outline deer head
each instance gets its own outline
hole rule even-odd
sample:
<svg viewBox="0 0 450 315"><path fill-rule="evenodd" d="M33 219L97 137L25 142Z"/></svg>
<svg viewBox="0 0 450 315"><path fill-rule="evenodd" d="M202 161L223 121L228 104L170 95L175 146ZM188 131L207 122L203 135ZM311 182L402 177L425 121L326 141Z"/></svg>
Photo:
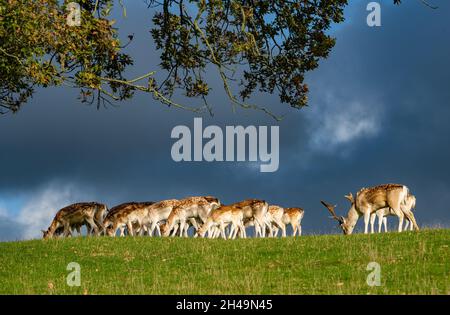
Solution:
<svg viewBox="0 0 450 315"><path fill-rule="evenodd" d="M50 230L41 230L41 231L43 234L43 239L48 239L52 237L52 234L48 231Z"/></svg>
<svg viewBox="0 0 450 315"><path fill-rule="evenodd" d="M170 232L171 232L169 228L169 224L170 223L167 222L163 223L159 226L160 228L161 235L166 237L169 236Z"/></svg>
<svg viewBox="0 0 450 315"><path fill-rule="evenodd" d="M332 205L323 201L320 202L328 209L328 211L332 214L331 218L336 219L334 220L338 221L339 225L343 231L344 234L347 235L351 234L353 230L354 226L355 225L350 223L345 217L341 216L340 217L336 215L335 211L336 205Z"/></svg>

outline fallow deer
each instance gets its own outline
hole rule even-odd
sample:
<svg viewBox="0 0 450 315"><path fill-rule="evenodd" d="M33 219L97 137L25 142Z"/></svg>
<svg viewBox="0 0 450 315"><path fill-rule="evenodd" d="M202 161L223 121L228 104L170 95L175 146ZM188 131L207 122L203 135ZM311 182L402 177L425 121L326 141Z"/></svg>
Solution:
<svg viewBox="0 0 450 315"><path fill-rule="evenodd" d="M245 228L243 222L244 216L244 212L242 208L232 206L228 206L222 205L222 206L212 211L204 224L200 228L195 236L205 237L207 232L209 238L213 238L213 232L212 228L218 227L223 238L227 239L225 229L230 223L231 226L229 238L234 239L239 231L241 239L246 237Z"/></svg>
<svg viewBox="0 0 450 315"><path fill-rule="evenodd" d="M393 216L396 214L389 208L383 208L372 214L370 219L371 229L371 233L375 233L374 232L375 219L378 218L378 233L381 233L383 225L386 233L387 231L387 216ZM411 194L407 196L405 204L400 205L403 213L415 209L416 199L414 195ZM407 230L409 225L411 231L413 230L413 226L408 218L406 218L405 226L403 230Z"/></svg>
<svg viewBox="0 0 450 315"><path fill-rule="evenodd" d="M244 223L251 224L255 225L255 232L256 236L264 237L265 235L266 227L270 227L268 228L271 229L270 224L268 221L267 214L269 206L266 202L262 200L252 199L248 199L231 205L235 207L240 208L244 211Z"/></svg>
<svg viewBox="0 0 450 315"><path fill-rule="evenodd" d="M177 227L180 231L180 236L183 236L183 231L187 237L186 223L192 219L199 219L202 223L206 222L210 212L215 209L221 206L220 202L217 198L209 196L203 197L190 197L180 200L179 204L173 208L165 224L161 225L160 229L163 236L175 235Z"/></svg>
<svg viewBox="0 0 450 315"><path fill-rule="evenodd" d="M341 228L346 236L347 235L351 234L360 216L363 216L365 225L364 233L367 234L369 221L371 214L383 208L390 207L394 214L399 217L399 224L398 229L401 233L403 221L402 223L403 214L412 222L415 230L420 230L411 211L403 212L401 205L405 204L409 191L405 185L393 184L386 184L384 185L377 186L370 188L362 188L356 195L355 199L351 193L345 196L350 202L351 206L346 217L338 217L334 211L335 207L321 200L321 202L329 211L332 215L332 218L338 221Z"/></svg>
<svg viewBox="0 0 450 315"><path fill-rule="evenodd" d="M61 230L60 228L64 228L62 232L65 237L71 235L72 227L75 227L80 232L79 228L84 224L88 224L88 232L91 228L96 236L102 228L103 230L102 218L107 209L107 206L103 204L95 202L83 202L81 203L76 203L65 207L59 210L52 221L52 223L46 231L42 230L44 239L51 238L55 235L59 234Z"/></svg>
<svg viewBox="0 0 450 315"><path fill-rule="evenodd" d="M285 227L290 223L293 230L293 232L292 236L296 236L296 234L301 237L302 231L301 223L304 216L304 210L301 208L284 208L284 211L281 220ZM274 224L273 229L273 235L276 236L278 235L278 226ZM284 236L286 235L285 233Z"/></svg>
<svg viewBox="0 0 450 315"><path fill-rule="evenodd" d="M149 207L148 215L150 224L149 231L149 235L152 236L156 229L160 237L162 236L160 228L160 224L166 221L174 207L179 205L180 201L176 199L171 199L167 200L163 200L155 203Z"/></svg>
<svg viewBox="0 0 450 315"><path fill-rule="evenodd" d="M281 229L283 238L284 237L286 237L286 226L283 221L284 209L284 208L275 205L271 205L268 207L267 218L270 223L269 236L274 237L276 237L278 233L278 230Z"/></svg>
<svg viewBox="0 0 450 315"><path fill-rule="evenodd" d="M115 236L118 229L120 229L120 236L124 236L125 227L127 229L129 235L133 235L147 229L148 219L148 209L155 202L132 202L128 203L124 203L112 208L108 213L104 221L104 225L106 229L106 234L109 236Z"/></svg>

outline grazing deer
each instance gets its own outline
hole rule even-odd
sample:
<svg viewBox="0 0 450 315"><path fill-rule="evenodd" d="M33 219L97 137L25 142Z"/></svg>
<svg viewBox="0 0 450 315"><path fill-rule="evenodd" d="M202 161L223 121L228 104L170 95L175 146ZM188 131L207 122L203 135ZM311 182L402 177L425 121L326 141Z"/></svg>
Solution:
<svg viewBox="0 0 450 315"><path fill-rule="evenodd" d="M416 197L413 195L409 195L406 201L405 210L408 211L408 210L412 212L414 209L415 211L416 203ZM412 232L414 227L411 221L407 218L404 230L407 230L409 225L410 228L410 232L411 230ZM387 227L387 223L386 221L386 225L385 229ZM384 220L387 221L387 219Z"/></svg>
<svg viewBox="0 0 450 315"><path fill-rule="evenodd" d="M162 236L160 228L160 223L167 221L168 218L174 207L178 206L180 203L180 201L176 199L170 199L168 200L164 200L157 202L149 207L148 212L148 219L150 223L149 231L149 235L152 236L156 229L160 237Z"/></svg>
<svg viewBox="0 0 450 315"><path fill-rule="evenodd" d="M232 225L230 231L229 238L234 239L239 231L241 239L246 237L245 228L243 222L244 216L244 212L242 208L234 207L233 205L229 206L222 205L218 208L212 211L204 224L203 224L195 235L196 236L205 237L206 233L208 233L208 237L212 238L215 236L213 232L213 227L218 227L223 238L227 239L225 228L230 224Z"/></svg>
<svg viewBox="0 0 450 315"><path fill-rule="evenodd" d="M120 229L120 236L124 236L125 227L127 229L129 235L135 235L135 232L139 234L142 230L146 231L148 223L148 210L150 206L154 204L154 202L130 202L128 203L124 203L112 208L108 213L104 220L104 224L107 236L115 236L118 229Z"/></svg>
<svg viewBox="0 0 450 315"><path fill-rule="evenodd" d="M94 221L99 229L98 234L102 233L104 229L103 222L106 213L107 213L108 209L106 205L94 202L90 202L95 208ZM85 224L87 233L87 235L96 235L93 228L85 221L71 224L68 236L72 236L76 229L78 236L82 236L81 229ZM64 231L64 227L60 225L60 227L56 229L53 235L55 236L59 236L63 235Z"/></svg>
<svg viewBox="0 0 450 315"><path fill-rule="evenodd" d="M268 228L268 233L270 237L276 237L278 234L278 230L281 229L282 233L282 237L286 237L286 226L283 221L284 209L284 208L275 205L271 205L268 207L267 218L267 219L270 223L270 228Z"/></svg>
<svg viewBox="0 0 450 315"><path fill-rule="evenodd" d="M395 215L399 217L399 222L398 231L401 232L403 223L403 214L412 222L415 230L420 230L411 211L407 211L403 212L401 205L405 204L409 191L407 187L403 185L393 184L386 184L384 185L377 186L370 188L362 188L356 195L355 199L351 193L345 196L350 202L351 206L346 217L338 217L334 212L335 207L321 200L321 202L329 211L332 215L332 218L338 221L341 228L346 236L347 235L351 234L360 216L364 217L365 228L364 233L367 234L369 221L371 214L383 208L389 207Z"/></svg>
<svg viewBox="0 0 450 315"><path fill-rule="evenodd" d="M374 233L374 227L375 219L378 218L378 233L381 233L383 224L385 232L387 232L387 216L392 216L396 214L389 208L383 208L372 214L370 219L371 229L371 233ZM414 195L411 194L407 196L405 204L401 204L402 212L412 211L415 207L416 203L416 199ZM406 218L405 226L403 230L407 230L409 225L411 231L413 230L413 226L408 218Z"/></svg>
<svg viewBox="0 0 450 315"><path fill-rule="evenodd" d="M81 235L81 226L85 224L88 226L88 233L92 228L94 236L98 234L100 229L104 230L102 222L104 213L107 211L107 206L103 204L95 202L84 202L82 203L77 203L64 207L57 212L50 226L46 231L42 230L44 239L52 238L52 237L61 233L61 228L63 228L62 232L64 236L71 236L72 227L76 228Z"/></svg>
<svg viewBox="0 0 450 315"><path fill-rule="evenodd" d="M116 218L130 206L133 204L132 202L130 203L123 203L114 207L109 210L105 218L103 223L105 228L105 234L109 236L115 236L117 229L120 229L120 236L124 236L125 227L123 226L117 226L119 225L114 226L114 222L116 221Z"/></svg>
<svg viewBox="0 0 450 315"><path fill-rule="evenodd" d="M187 236L187 222L195 222L190 219L199 219L202 223L206 222L210 212L215 209L221 206L220 202L217 198L209 196L204 197L190 197L180 200L179 204L173 208L168 218L166 223L160 226L160 229L163 236L175 236L178 228L180 231L180 236Z"/></svg>
<svg viewBox="0 0 450 315"><path fill-rule="evenodd" d="M285 227L289 224L291 224L293 231L293 232L292 236L296 236L297 233L300 237L301 236L302 232L301 222L304 216L304 210L301 208L284 208L284 211L281 220ZM273 225L273 235L277 237L279 228L276 224L274 227ZM284 231L284 236L286 236L286 234Z"/></svg>
<svg viewBox="0 0 450 315"><path fill-rule="evenodd" d="M247 225L251 224L255 226L255 235L263 237L265 236L266 226L271 230L270 222L268 221L267 214L269 206L266 201L254 199L249 199L236 203L232 204L233 207L241 208L244 213L244 221Z"/></svg>

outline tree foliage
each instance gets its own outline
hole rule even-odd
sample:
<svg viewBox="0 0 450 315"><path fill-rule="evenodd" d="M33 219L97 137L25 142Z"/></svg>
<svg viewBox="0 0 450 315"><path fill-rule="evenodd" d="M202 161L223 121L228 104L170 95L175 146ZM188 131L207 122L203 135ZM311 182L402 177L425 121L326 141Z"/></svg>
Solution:
<svg viewBox="0 0 450 315"><path fill-rule="evenodd" d="M117 30L110 15L115 0L77 0L81 7L81 25L74 27L67 26L67 1L49 0L0 0L0 113L17 111L32 95L35 88L63 85L80 88L82 102L96 102L98 106L112 100L124 100L132 97L135 91L146 92L165 104L197 111L207 109L212 111L209 96L211 88L206 79L206 70L211 66L215 67L230 101L236 106L263 110L272 115L266 108L246 103L256 91L278 94L282 103L286 103L295 108L301 108L307 104L308 87L304 81L305 73L317 68L320 59L327 57L336 40L327 33L332 23L341 23L344 19L343 12L348 0L277 0L273 1L247 0L147 0L148 6L154 9L152 36L160 53L161 67L168 75L158 83L151 71L137 78L125 78L124 70L133 64L131 56L123 53ZM173 102L175 91L182 91L187 98L201 99L203 104L194 108Z"/></svg>
<svg viewBox="0 0 450 315"><path fill-rule="evenodd" d="M247 108L245 102L255 90L271 93L278 92L281 101L297 108L306 105L308 88L304 81L304 73L317 68L320 58L326 58L335 43L334 39L326 33L332 23L339 23L343 21L343 9L348 0L308 1L264 1L252 0L230 1L196 1L168 0L160 4L161 10L155 14L153 21L156 27L152 31L153 38L161 52L161 66L168 72L168 76L161 87L170 97L175 89L185 90L188 97L206 97L210 89L204 77L207 65L212 64L217 68L229 98L236 104ZM230 82L237 70L235 65L242 65L243 70L239 84L241 88L238 97L233 93ZM152 5L158 1L150 1Z"/></svg>
<svg viewBox="0 0 450 315"><path fill-rule="evenodd" d="M92 95L92 91L99 91L98 97L105 93L103 85L100 78L104 76L123 80L122 74L126 66L131 65L132 61L130 57L120 52L120 45L117 32L112 26L114 22L107 18L112 4L110 1L80 1L82 18L83 23L76 27L68 27L66 19L67 12L64 4L60 4L55 0L36 0L32 1L18 0L0 0L0 107L4 111L17 111L20 107L32 94L35 87L40 86L45 87L65 84L82 88L82 100ZM124 99L131 96L132 89L128 86L111 82L109 86L112 92L116 94L115 98ZM98 13L96 18L92 13L94 9Z"/></svg>

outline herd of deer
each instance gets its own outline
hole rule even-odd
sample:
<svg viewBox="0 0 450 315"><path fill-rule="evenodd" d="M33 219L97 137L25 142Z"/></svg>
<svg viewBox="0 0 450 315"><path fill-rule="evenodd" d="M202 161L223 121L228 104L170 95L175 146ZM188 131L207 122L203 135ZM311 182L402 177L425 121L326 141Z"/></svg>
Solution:
<svg viewBox="0 0 450 315"><path fill-rule="evenodd" d="M286 236L286 228L290 223L294 235L301 235L301 224L304 214L304 210L300 208L285 208L269 204L262 200L251 199L228 205L222 205L217 198L209 196L203 197L190 197L179 200L173 199L156 202L135 202L125 203L109 209L106 205L95 202L75 203L58 211L48 229L43 232L44 239L62 235L71 236L75 229L81 235L81 227L86 226L88 235L102 235L115 236L120 230L120 236L131 235L188 236L188 231L191 226L195 229L194 237L225 238L246 237L246 227L254 226L256 236L263 237L267 236L276 237L281 229L282 237ZM387 216L393 215L399 218L398 232L402 232L404 219L406 218L406 228L419 230L412 211L415 207L415 198L404 185L388 184L369 188L363 188L357 193L355 199L351 193L345 197L351 202L351 206L346 217L338 217L335 212L335 207L323 201L320 202L332 213L332 218L336 219L345 234L351 234L360 216L364 217L365 233L368 233L368 225L370 221L373 234L375 219L378 218L378 231L381 232L383 224L387 232L386 220Z"/></svg>

